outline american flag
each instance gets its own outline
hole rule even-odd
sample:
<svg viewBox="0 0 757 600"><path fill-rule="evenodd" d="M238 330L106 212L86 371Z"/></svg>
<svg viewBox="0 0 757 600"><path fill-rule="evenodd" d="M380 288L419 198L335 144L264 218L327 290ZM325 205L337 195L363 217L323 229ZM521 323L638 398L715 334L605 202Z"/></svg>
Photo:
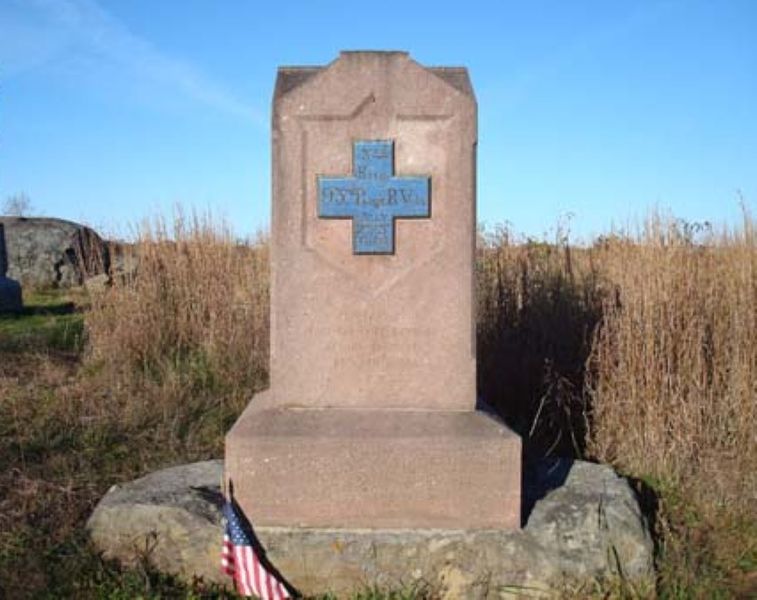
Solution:
<svg viewBox="0 0 757 600"><path fill-rule="evenodd" d="M246 532L241 519L233 502L226 501L223 508L223 512L226 522L221 557L222 571L233 577L237 591L240 595L247 596L255 595L262 600L283 600L291 597L284 585L266 568L253 548L251 536Z"/></svg>

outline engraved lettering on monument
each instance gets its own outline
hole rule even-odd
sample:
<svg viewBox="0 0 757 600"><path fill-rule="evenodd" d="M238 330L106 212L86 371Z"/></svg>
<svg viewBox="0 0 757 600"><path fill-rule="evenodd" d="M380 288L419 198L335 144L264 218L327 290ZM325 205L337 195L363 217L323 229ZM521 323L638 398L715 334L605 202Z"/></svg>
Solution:
<svg viewBox="0 0 757 600"><path fill-rule="evenodd" d="M353 177L318 176L318 217L330 219L352 219L353 254L393 254L395 250L395 219L400 218L430 218L430 176L394 176L394 143L390 140L362 140L353 142Z"/></svg>

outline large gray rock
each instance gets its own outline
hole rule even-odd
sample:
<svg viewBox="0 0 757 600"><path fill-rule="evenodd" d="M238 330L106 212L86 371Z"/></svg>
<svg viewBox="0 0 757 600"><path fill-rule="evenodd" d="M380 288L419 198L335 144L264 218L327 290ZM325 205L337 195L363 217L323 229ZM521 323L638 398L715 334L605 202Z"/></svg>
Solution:
<svg viewBox="0 0 757 600"><path fill-rule="evenodd" d="M87 277L109 270L109 256L107 246L96 232L85 226L65 220L49 218L0 217L0 223L4 224L8 255L8 276L19 281L25 286L40 287L69 287L73 285L81 285Z"/></svg>
<svg viewBox="0 0 757 600"><path fill-rule="evenodd" d="M577 580L610 578L620 575L631 581L649 581L653 574L653 547L648 528L631 487L608 467L581 462L559 461L542 463L527 471L525 494L532 509L526 525L521 531L413 531L325 530L259 527L254 530L272 563L298 591L311 595L328 591L342 595L372 584L385 588L411 587L426 588L445 598L510 598ZM147 555L159 569L188 577L199 574L207 581L226 581L219 569L222 461L210 461L166 469L110 490L96 508L87 525L95 544L105 555L129 563Z"/></svg>
<svg viewBox="0 0 757 600"><path fill-rule="evenodd" d="M559 572L581 578L601 578L611 571L632 577L649 572L652 567L652 548L651 539L635 494L626 481L618 476L609 466L577 461L570 463L557 461L551 465L557 472L564 469L566 477L562 485L552 490L541 500L536 502L529 517L526 529L540 546L551 549ZM538 468L545 468L543 462Z"/></svg>

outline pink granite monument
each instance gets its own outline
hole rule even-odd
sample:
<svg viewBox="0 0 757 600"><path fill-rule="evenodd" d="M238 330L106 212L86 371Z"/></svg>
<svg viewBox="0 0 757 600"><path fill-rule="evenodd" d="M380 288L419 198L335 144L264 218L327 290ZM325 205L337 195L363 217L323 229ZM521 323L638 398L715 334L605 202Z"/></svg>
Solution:
<svg viewBox="0 0 757 600"><path fill-rule="evenodd" d="M520 527L521 440L497 419L476 410L474 259L476 215L476 100L465 68L425 68L402 52L344 52L328 66L279 68L273 103L273 183L271 253L271 388L255 397L226 438L226 479L232 481L237 501L255 526L337 529L508 529Z"/></svg>

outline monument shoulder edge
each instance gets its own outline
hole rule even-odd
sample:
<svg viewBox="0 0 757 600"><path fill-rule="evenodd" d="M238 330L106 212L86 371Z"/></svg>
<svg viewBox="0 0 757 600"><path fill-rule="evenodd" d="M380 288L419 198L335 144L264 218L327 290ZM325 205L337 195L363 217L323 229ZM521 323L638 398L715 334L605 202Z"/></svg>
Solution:
<svg viewBox="0 0 757 600"><path fill-rule="evenodd" d="M278 68L276 81L274 89L274 102L281 98L296 88L299 87L315 75L326 68L322 66L284 66Z"/></svg>
<svg viewBox="0 0 757 600"><path fill-rule="evenodd" d="M430 72L458 91L470 97L475 101L475 96L468 72L467 68L463 67L424 67Z"/></svg>

